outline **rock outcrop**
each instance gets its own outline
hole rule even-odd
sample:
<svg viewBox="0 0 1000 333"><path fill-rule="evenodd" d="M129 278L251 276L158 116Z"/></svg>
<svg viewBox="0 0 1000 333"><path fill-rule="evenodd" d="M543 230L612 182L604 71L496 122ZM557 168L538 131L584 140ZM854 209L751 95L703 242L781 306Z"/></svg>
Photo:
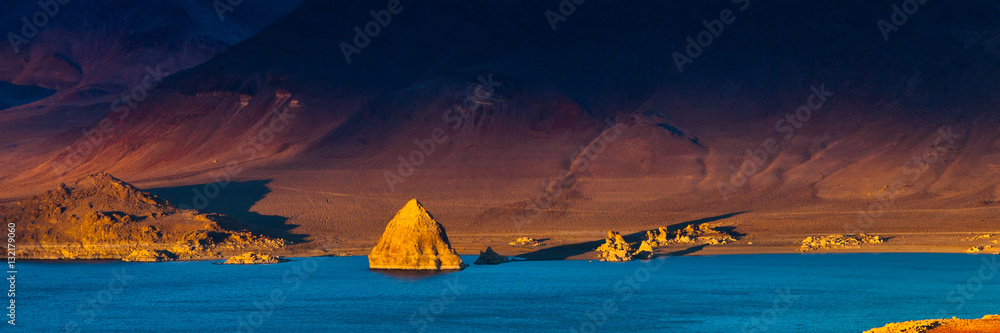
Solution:
<svg viewBox="0 0 1000 333"><path fill-rule="evenodd" d="M632 248L631 245L624 240L619 232L613 231L609 231L605 243L600 246L596 250L600 252L599 257L602 261L619 262L630 261L635 253Z"/></svg>
<svg viewBox="0 0 1000 333"><path fill-rule="evenodd" d="M939 332L943 333L952 332L1000 333L1000 315L987 315L980 319L944 319L922 320L898 323L892 323L880 328L877 328L866 331L863 333L922 333L926 332L930 333Z"/></svg>
<svg viewBox="0 0 1000 333"><path fill-rule="evenodd" d="M967 241L986 240L990 239L995 237L997 235L989 234L983 234L979 235L976 235L972 237L963 240Z"/></svg>
<svg viewBox="0 0 1000 333"><path fill-rule="evenodd" d="M98 173L84 178L71 187L61 184L55 190L0 208L0 220L3 224L15 223L18 231L19 257L26 259L114 259L142 261L221 259L248 250L269 250L285 246L284 240L258 235L241 228L240 223L226 216L179 209L168 202L105 173Z"/></svg>
<svg viewBox="0 0 1000 333"><path fill-rule="evenodd" d="M726 244L738 240L738 235L730 230L719 227L713 227L706 224L696 225L688 225L684 228L671 233L664 226L655 230L647 231L646 237L652 247L680 244L687 244L694 243L716 245Z"/></svg>
<svg viewBox="0 0 1000 333"><path fill-rule="evenodd" d="M509 262L510 258L506 256L502 256L497 253L489 246L485 251L481 251L480 255L474 263L474 264L479 265L494 265Z"/></svg>
<svg viewBox="0 0 1000 333"><path fill-rule="evenodd" d="M273 255L254 252L247 252L242 254L233 256L226 260L223 264L241 265L260 264L272 264L286 262L289 260Z"/></svg>
<svg viewBox="0 0 1000 333"><path fill-rule="evenodd" d="M389 223L379 241L368 256L370 269L432 270L460 270L466 266L451 246L444 229L417 200L413 199L408 202L395 216Z"/></svg>
<svg viewBox="0 0 1000 333"><path fill-rule="evenodd" d="M879 244L884 243L884 239L878 236L863 234L855 235L831 235L823 237L808 237L801 241L800 251L805 252L817 250L832 250L846 248L858 248L862 245L867 244Z"/></svg>
<svg viewBox="0 0 1000 333"><path fill-rule="evenodd" d="M176 260L176 255L168 251L160 250L135 250L123 258L122 261L131 262L160 262Z"/></svg>
<svg viewBox="0 0 1000 333"><path fill-rule="evenodd" d="M995 247L991 246L977 246L970 248L965 252L970 253L977 253L993 251Z"/></svg>
<svg viewBox="0 0 1000 333"><path fill-rule="evenodd" d="M509 243L509 245L514 246L533 247L537 246L541 244L540 242L532 238L528 237L520 237Z"/></svg>
<svg viewBox="0 0 1000 333"><path fill-rule="evenodd" d="M633 256L634 259L652 259L654 255L654 250L651 244L648 240L643 240Z"/></svg>

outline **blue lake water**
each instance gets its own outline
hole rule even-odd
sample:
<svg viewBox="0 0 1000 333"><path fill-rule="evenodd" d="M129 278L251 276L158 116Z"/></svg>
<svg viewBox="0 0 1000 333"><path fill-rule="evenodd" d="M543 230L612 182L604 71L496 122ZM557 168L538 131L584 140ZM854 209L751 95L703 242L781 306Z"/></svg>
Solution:
<svg viewBox="0 0 1000 333"><path fill-rule="evenodd" d="M952 254L841 254L819 255L780 254L665 258L645 262L611 263L580 261L545 261L517 262L494 266L473 266L460 272L424 275L395 275L368 270L366 257L300 258L285 264L249 266L216 265L209 262L178 262L145 264L113 262L21 262L18 267L17 328L38 332L73 331L296 332L330 331L337 332L373 331L378 332L563 331L700 332L858 332L890 322L938 317L976 318L1000 312L1000 272L996 272L997 256ZM476 257L462 257L469 263Z"/></svg>

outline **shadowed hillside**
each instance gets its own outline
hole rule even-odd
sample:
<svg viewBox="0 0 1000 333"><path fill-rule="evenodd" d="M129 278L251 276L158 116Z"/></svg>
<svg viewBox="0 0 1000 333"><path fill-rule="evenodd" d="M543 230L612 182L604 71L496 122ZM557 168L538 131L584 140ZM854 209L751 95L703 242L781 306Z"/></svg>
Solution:
<svg viewBox="0 0 1000 333"><path fill-rule="evenodd" d="M995 228L1000 178L992 176L1000 162L1000 116L995 109L1000 82L1000 5L989 1L929 2L888 33L877 22L893 18L892 0L809 3L790 1L659 1L638 3L586 2L559 21L547 21L546 10L559 9L559 1L508 1L479 5L459 1L405 2L392 13L382 1L337 2L307 1L266 29L202 64L172 75L89 153L76 159L53 143L84 139L68 134L38 133L15 150L37 164L18 163L0 170L1 180L17 189L9 197L24 196L67 177L107 170L164 187L204 184L223 179L269 180L267 196L254 206L264 215L288 217L298 233L318 235L332 243L371 240L391 209L407 197L419 197L438 208L444 224L457 233L517 233L528 230L642 230L691 217L745 211L749 233L788 234L868 229L897 232ZM379 26L378 34L357 35L369 21Z"/></svg>

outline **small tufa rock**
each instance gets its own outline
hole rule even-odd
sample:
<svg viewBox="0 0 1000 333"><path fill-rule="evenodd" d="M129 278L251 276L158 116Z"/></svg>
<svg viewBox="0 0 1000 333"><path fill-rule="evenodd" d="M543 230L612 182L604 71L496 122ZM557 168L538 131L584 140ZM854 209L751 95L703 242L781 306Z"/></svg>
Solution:
<svg viewBox="0 0 1000 333"><path fill-rule="evenodd" d="M494 265L508 262L510 259L509 257L498 255L491 247L487 247L486 251L482 251L478 259L473 264L480 265Z"/></svg>
<svg viewBox="0 0 1000 333"><path fill-rule="evenodd" d="M878 236L868 235L862 233L854 236L848 235L831 235L823 237L808 237L801 241L800 252L804 252L816 250L829 250L850 247L859 247L865 244L881 244L886 240Z"/></svg>
<svg viewBox="0 0 1000 333"><path fill-rule="evenodd" d="M600 246L596 250L600 252L599 258L603 261L620 262L630 261L634 253L630 245L624 240L619 232L613 231L609 231L605 243Z"/></svg>
<svg viewBox="0 0 1000 333"><path fill-rule="evenodd" d="M652 246L648 240L643 240L633 256L634 259L652 259L654 250Z"/></svg>
<svg viewBox="0 0 1000 333"><path fill-rule="evenodd" d="M737 235L728 230L720 228L712 227L706 224L696 225L688 225L684 228L675 232L669 232L666 227L661 227L655 230L647 231L645 235L651 246L655 247L678 244L695 243L714 245L722 245L738 240Z"/></svg>
<svg viewBox="0 0 1000 333"><path fill-rule="evenodd" d="M978 253L991 250L995 247L991 246L977 246L970 248L965 252L970 253Z"/></svg>
<svg viewBox="0 0 1000 333"><path fill-rule="evenodd" d="M231 257L222 264L240 265L261 264L275 264L289 261L289 260L273 255L254 252L248 252Z"/></svg>
<svg viewBox="0 0 1000 333"><path fill-rule="evenodd" d="M176 260L176 255L168 251L162 250L144 250L136 250L132 252L127 256L122 259L122 261L131 262L160 262Z"/></svg>
<svg viewBox="0 0 1000 333"><path fill-rule="evenodd" d="M509 243L509 245L514 246L528 246L532 247L540 245L540 242L532 238L528 237L520 237L515 240Z"/></svg>

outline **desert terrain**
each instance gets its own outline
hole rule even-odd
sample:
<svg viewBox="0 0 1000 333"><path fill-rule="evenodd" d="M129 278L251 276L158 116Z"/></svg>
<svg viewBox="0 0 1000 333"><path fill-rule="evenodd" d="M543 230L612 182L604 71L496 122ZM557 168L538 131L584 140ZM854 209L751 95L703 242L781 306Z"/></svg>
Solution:
<svg viewBox="0 0 1000 333"><path fill-rule="evenodd" d="M211 7L154 2L147 5L173 14L171 21L144 19L102 22L98 27L127 27L146 35L113 36L80 46L72 16L47 28L20 53L3 49L4 61L0 81L56 91L50 96L0 111L0 203L8 205L103 171L180 206L230 216L256 232L290 241L283 255L367 254L397 210L414 197L434 213L460 254L476 254L491 245L498 253L544 259L593 259L596 246L611 229L629 237L653 229L706 223L732 227L745 236L730 245L672 246L657 251L664 254L704 255L797 252L804 237L862 233L884 237L886 242L830 251L895 252L967 252L971 247L1000 245L979 235L1000 235L1000 114L996 109L1000 80L1000 24L988 14L998 10L993 3L932 3L892 35L881 34L875 23L891 14L890 3L857 1L806 6L788 0L749 5L728 1L631 5L586 3L564 22L552 24L541 15L556 2L504 1L478 7L452 0L433 7L406 4L359 52L346 57L341 45L357 38L354 28L376 19L364 14L386 6L379 1L340 4L311 0L272 7L237 7L219 24ZM688 63L677 63L674 53L687 54L688 38L711 29L719 33ZM116 100L146 82L158 66L166 75L135 104ZM536 248L509 246L513 239L526 236L545 241ZM723 10L736 14L733 24L705 26ZM88 10L128 10L101 3ZM101 59L86 56L96 49L111 50Z"/></svg>

